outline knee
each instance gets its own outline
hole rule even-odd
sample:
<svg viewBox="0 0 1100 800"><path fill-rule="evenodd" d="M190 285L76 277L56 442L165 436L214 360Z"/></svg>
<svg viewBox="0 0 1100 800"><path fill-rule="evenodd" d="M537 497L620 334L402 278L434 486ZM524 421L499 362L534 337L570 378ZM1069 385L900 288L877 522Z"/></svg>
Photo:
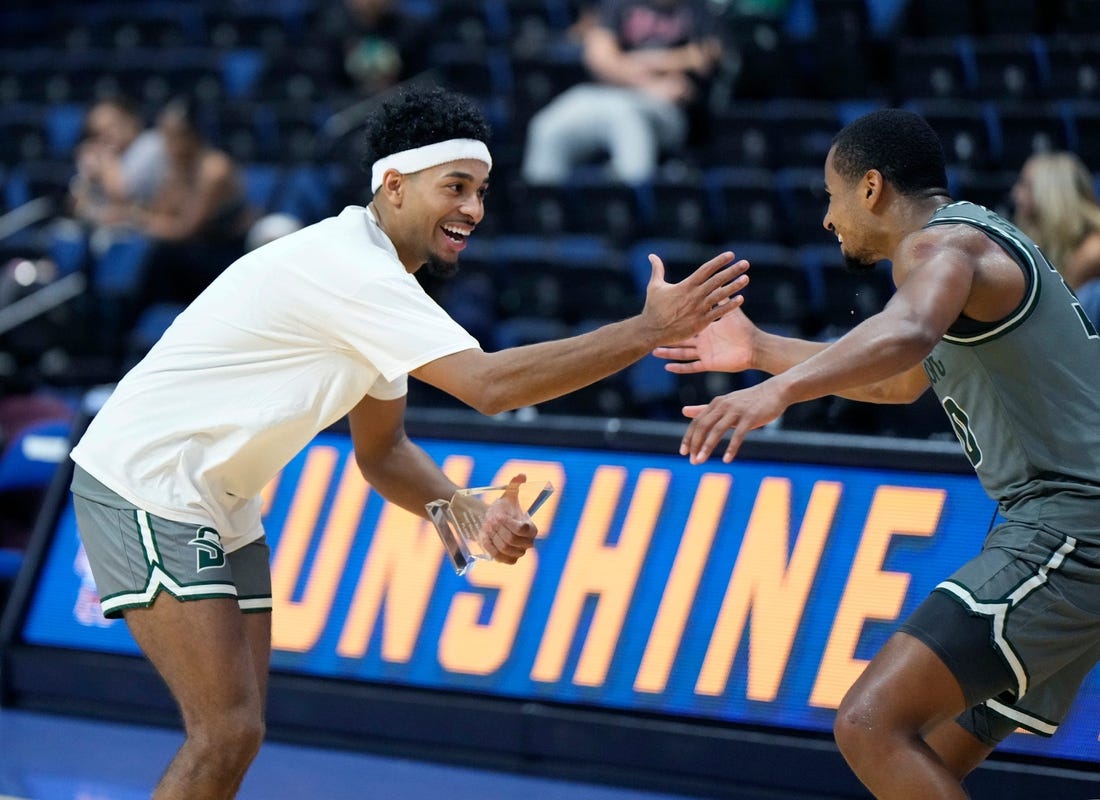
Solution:
<svg viewBox="0 0 1100 800"><path fill-rule="evenodd" d="M223 743L241 761L250 763L259 750L265 735L266 729L262 709L250 707L246 709L239 709L235 713L227 715L224 721Z"/></svg>
<svg viewBox="0 0 1100 800"><path fill-rule="evenodd" d="M247 765L254 759L260 748L266 732L262 708L248 705L222 712L205 722L188 726L188 737L214 761L222 761L235 766Z"/></svg>
<svg viewBox="0 0 1100 800"><path fill-rule="evenodd" d="M849 764L854 766L859 759L865 758L879 747L884 746L891 735L884 720L875 711L874 706L863 698L849 692L838 708L833 728L834 738L841 753Z"/></svg>

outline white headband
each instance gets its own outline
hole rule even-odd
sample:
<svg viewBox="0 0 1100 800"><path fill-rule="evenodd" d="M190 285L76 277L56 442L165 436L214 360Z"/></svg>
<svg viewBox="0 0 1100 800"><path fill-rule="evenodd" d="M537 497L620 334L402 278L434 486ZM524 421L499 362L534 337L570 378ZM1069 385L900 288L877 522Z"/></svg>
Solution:
<svg viewBox="0 0 1100 800"><path fill-rule="evenodd" d="M492 162L487 146L479 140L471 139L452 139L394 153L373 163L371 190L372 194L378 190L382 183L385 172L390 169L406 174L415 172L452 161L464 159L474 159L482 161L491 168Z"/></svg>

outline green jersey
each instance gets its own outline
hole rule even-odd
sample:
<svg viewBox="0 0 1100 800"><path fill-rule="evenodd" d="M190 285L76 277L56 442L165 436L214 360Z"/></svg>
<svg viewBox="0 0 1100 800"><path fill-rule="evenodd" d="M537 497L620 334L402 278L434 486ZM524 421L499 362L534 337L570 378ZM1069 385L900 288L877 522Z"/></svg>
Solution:
<svg viewBox="0 0 1100 800"><path fill-rule="evenodd" d="M1000 245L1018 263L1026 278L1025 299L1004 319L987 324L960 316L925 360L923 367L980 481L1006 518L1072 534L1084 543L1100 548L1100 338L1073 294L1034 243L1015 226L982 206L965 201L942 206L926 225L965 224L978 228Z"/></svg>

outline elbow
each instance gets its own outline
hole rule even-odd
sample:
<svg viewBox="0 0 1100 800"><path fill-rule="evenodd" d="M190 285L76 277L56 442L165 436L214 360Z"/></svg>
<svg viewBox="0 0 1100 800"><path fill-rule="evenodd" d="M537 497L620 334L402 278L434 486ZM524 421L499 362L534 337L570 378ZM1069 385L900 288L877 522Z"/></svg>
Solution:
<svg viewBox="0 0 1100 800"><path fill-rule="evenodd" d="M875 404L894 405L903 405L915 402L923 393L927 387L927 383L921 383L910 379L906 374L894 378L866 385L862 389L862 400Z"/></svg>
<svg viewBox="0 0 1100 800"><path fill-rule="evenodd" d="M487 357L466 366L463 380L452 388L453 395L476 411L487 416L493 416L516 408L524 404L519 397L509 371L500 369L495 354L487 354Z"/></svg>
<svg viewBox="0 0 1100 800"><path fill-rule="evenodd" d="M494 390L492 386L485 386L478 391L476 395L462 399L475 410L483 415L492 416L514 409L518 406L502 393Z"/></svg>

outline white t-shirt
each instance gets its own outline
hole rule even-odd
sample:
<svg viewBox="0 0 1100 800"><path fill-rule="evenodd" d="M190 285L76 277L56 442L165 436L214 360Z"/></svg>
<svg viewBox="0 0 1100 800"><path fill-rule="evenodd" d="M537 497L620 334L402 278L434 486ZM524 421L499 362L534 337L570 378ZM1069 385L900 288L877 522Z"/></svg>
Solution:
<svg viewBox="0 0 1100 800"><path fill-rule="evenodd" d="M366 395L393 400L406 394L407 373L437 358L480 345L438 306L399 261L396 251L367 208L351 206L339 214L267 244L234 262L177 318L145 358L121 380L72 452L73 460L112 491L152 514L177 521L215 526L229 552L262 536L258 493L320 431L342 418Z"/></svg>
<svg viewBox="0 0 1100 800"><path fill-rule="evenodd" d="M168 166L168 158L163 137L158 130L148 130L141 133L121 155L121 166L125 188L131 199L146 205L154 198L163 182Z"/></svg>

